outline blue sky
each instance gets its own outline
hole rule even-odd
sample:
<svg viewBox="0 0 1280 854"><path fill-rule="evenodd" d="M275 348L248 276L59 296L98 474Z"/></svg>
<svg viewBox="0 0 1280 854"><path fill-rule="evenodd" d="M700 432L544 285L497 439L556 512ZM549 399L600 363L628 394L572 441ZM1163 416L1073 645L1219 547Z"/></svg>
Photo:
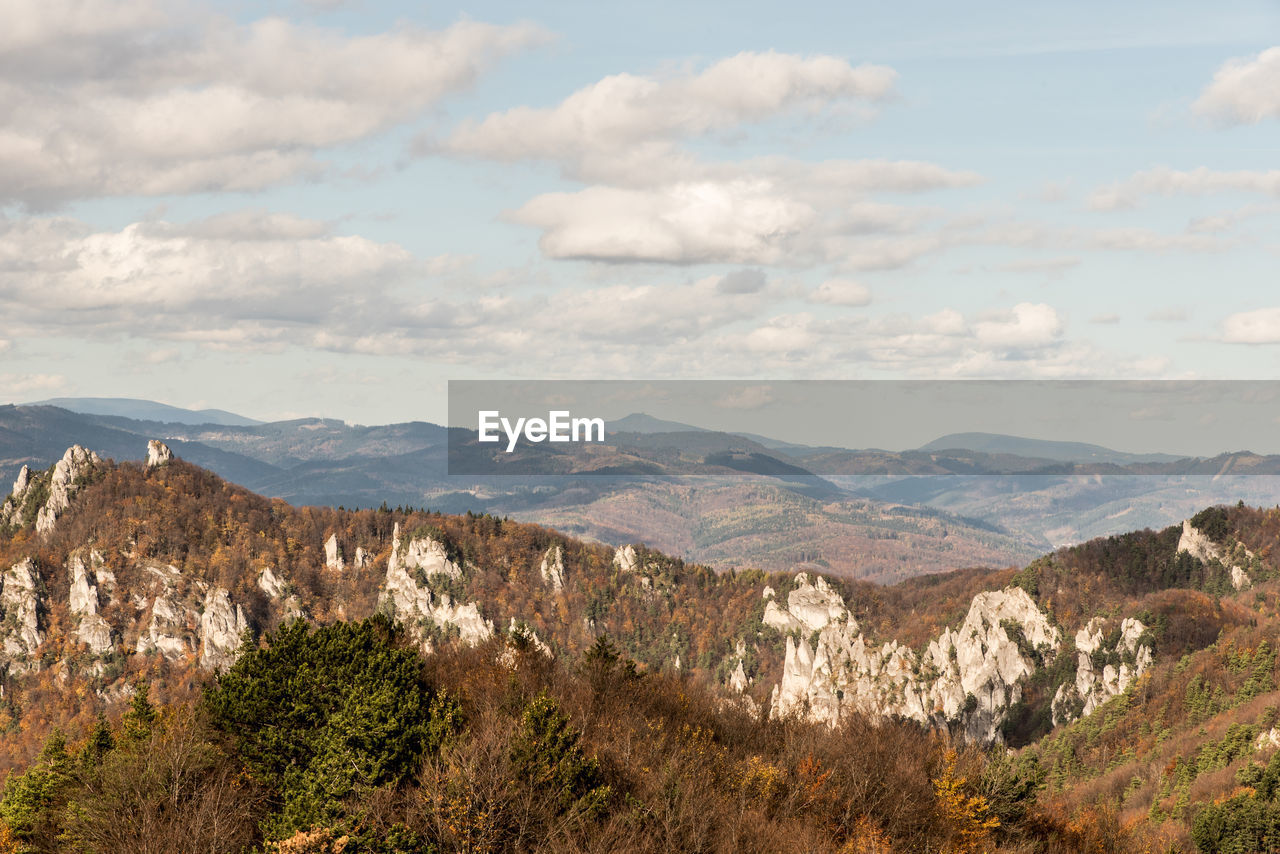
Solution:
<svg viewBox="0 0 1280 854"><path fill-rule="evenodd" d="M1273 3L704 4L488 3L470 8L373 2L245 4L17 0L12 32L0 36L0 89L11 106L0 122L0 401L73 395L146 397L184 406L215 406L266 419L318 413L363 423L442 418L449 378L1275 378L1280 347L1280 300L1274 272L1280 247L1280 9Z"/></svg>

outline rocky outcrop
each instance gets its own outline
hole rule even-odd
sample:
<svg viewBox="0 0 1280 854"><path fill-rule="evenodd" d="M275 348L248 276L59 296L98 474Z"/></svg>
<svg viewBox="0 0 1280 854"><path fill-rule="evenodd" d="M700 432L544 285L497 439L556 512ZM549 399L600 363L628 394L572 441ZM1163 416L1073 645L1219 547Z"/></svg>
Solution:
<svg viewBox="0 0 1280 854"><path fill-rule="evenodd" d="M432 537L413 537L404 545L401 540L398 522L393 535L393 547L388 563L388 575L397 570L408 572L420 571L426 580L438 574L458 581L462 576L462 569L458 564L451 560L444 544Z"/></svg>
<svg viewBox="0 0 1280 854"><path fill-rule="evenodd" d="M19 670L35 666L34 654L46 638L40 623L40 602L38 590L39 577L34 561L29 557L15 564L3 574L0 592L0 606L3 610L4 620L3 653L12 660Z"/></svg>
<svg viewBox="0 0 1280 854"><path fill-rule="evenodd" d="M181 658L190 651L185 639L186 629L185 609L173 601L167 593L156 596L151 605L151 619L145 634L139 638L138 648L141 653L157 652L166 658L172 660Z"/></svg>
<svg viewBox="0 0 1280 854"><path fill-rule="evenodd" d="M22 521L21 512L30 486L31 478L29 467L24 465L20 470L15 480L11 494L0 507L0 525L17 525Z"/></svg>
<svg viewBox="0 0 1280 854"><path fill-rule="evenodd" d="M209 670L221 670L233 664L248 625L242 607L232 605L228 591L222 588L214 588L206 596L200 622L201 666Z"/></svg>
<svg viewBox="0 0 1280 854"><path fill-rule="evenodd" d="M784 632L795 630L807 632L819 631L833 621L847 614L843 599L839 593L830 587L824 578L818 576L811 585L807 573L801 573L796 576L797 585L788 596L787 606L783 608L774 600L775 594L772 588L766 588L764 595L768 600L762 622Z"/></svg>
<svg viewBox="0 0 1280 854"><path fill-rule="evenodd" d="M855 710L877 717L899 716L937 725L959 726L969 740L996 742L1007 708L1021 698L1020 680L1034 672L1037 657L1058 649L1060 635L1026 592L1017 587L977 594L961 627L946 630L920 654L891 640L877 647L866 639L838 593L820 578L813 582L801 572L784 608L772 596L766 610L767 624L788 632L782 680L771 696L771 714L776 717L798 715L835 725L846 711ZM817 632L812 647L807 636Z"/></svg>
<svg viewBox="0 0 1280 854"><path fill-rule="evenodd" d="M168 446L159 440L153 439L148 442L148 448L146 466L149 469L167 465L172 461L174 457L172 452Z"/></svg>
<svg viewBox="0 0 1280 854"><path fill-rule="evenodd" d="M357 569L364 569L373 564L373 557L362 547L358 546L355 551L354 566Z"/></svg>
<svg viewBox="0 0 1280 854"><path fill-rule="evenodd" d="M613 564L622 572L637 572L640 568L640 564L639 557L633 545L626 545L616 549L613 560Z"/></svg>
<svg viewBox="0 0 1280 854"><path fill-rule="evenodd" d="M284 583L275 573L271 567L266 567L259 573L257 583L259 588L270 598L274 600L281 598L284 591Z"/></svg>
<svg viewBox="0 0 1280 854"><path fill-rule="evenodd" d="M331 534L324 544L325 560L325 565L328 570L341 571L345 568L345 562L335 534Z"/></svg>
<svg viewBox="0 0 1280 854"><path fill-rule="evenodd" d="M1103 631L1105 620L1094 617L1076 633L1077 667L1075 682L1061 684L1051 704L1052 719L1055 726L1086 716L1108 700L1124 691L1151 665L1153 658L1151 646L1144 636L1147 627L1137 619L1127 618L1122 621L1118 637L1108 647Z"/></svg>
<svg viewBox="0 0 1280 854"><path fill-rule="evenodd" d="M736 665L729 677L728 682L729 689L736 694L740 695L745 694L752 682L747 675L745 664L747 653L746 642L742 639L738 639L734 653L730 659L732 663L736 658Z"/></svg>
<svg viewBox="0 0 1280 854"><path fill-rule="evenodd" d="M1251 586L1252 582L1248 573L1239 561L1192 524L1191 520L1184 520L1177 548L1177 552L1184 552L1206 564L1216 561L1229 570L1233 587L1238 590ZM1251 561L1253 554L1240 545L1237 549L1231 549L1233 553L1243 552L1245 562Z"/></svg>
<svg viewBox="0 0 1280 854"><path fill-rule="evenodd" d="M48 499L38 513L35 526L38 533L47 534L52 531L58 517L70 507L70 501L78 486L79 481L102 461L97 454L78 445L74 445L66 451L61 460L55 465L50 482Z"/></svg>
<svg viewBox="0 0 1280 854"><path fill-rule="evenodd" d="M81 553L77 552L68 559L68 572L70 580L68 607L76 627L74 635L77 641L86 645L94 655L104 655L114 648L112 628L99 613L99 596L97 570L103 563L101 555L95 551L90 553L88 564Z"/></svg>
<svg viewBox="0 0 1280 854"><path fill-rule="evenodd" d="M542 558L540 569L541 578L552 590L558 592L564 588L565 570L562 547L557 545L549 548Z"/></svg>
<svg viewBox="0 0 1280 854"><path fill-rule="evenodd" d="M196 616L180 601L177 590L182 575L176 566L143 560L138 566L150 577L149 585L153 595L150 601L140 592L136 592L133 597L134 605L144 614L149 607L151 616L146 629L140 633L136 644L138 655L157 653L170 660L178 660L193 651L189 642L191 621L187 618Z"/></svg>
<svg viewBox="0 0 1280 854"><path fill-rule="evenodd" d="M449 559L445 545L431 538L414 538L404 545L398 524L394 528L392 552L388 562L381 605L424 641L424 647L429 645L429 638L424 630L429 623L446 630L455 629L464 643L475 644L490 639L494 633L493 623L481 615L477 603L457 604L447 592L435 594L429 586L434 576L457 580L461 578L462 569Z"/></svg>

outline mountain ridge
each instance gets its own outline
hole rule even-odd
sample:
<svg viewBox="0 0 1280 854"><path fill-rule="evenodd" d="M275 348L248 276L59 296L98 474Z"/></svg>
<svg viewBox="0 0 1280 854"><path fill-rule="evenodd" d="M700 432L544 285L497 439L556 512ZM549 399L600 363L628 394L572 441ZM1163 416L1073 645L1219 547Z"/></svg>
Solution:
<svg viewBox="0 0 1280 854"><path fill-rule="evenodd" d="M1249 751L1233 753L1227 767L1245 767L1266 730L1266 702L1280 703L1274 651L1258 642L1280 626L1280 510L1214 506L1168 529L1139 531L1050 553L1018 569L960 571L883 587L813 572L713 572L637 544L614 548L582 542L546 528L484 515L294 507L250 493L176 457L157 443L144 463L115 463L74 447L50 470L25 472L1 511L0 657L7 670L5 700L20 733L45 733L52 724L88 727L96 711L120 708L137 679L149 679L158 699L179 697L188 685L238 660L241 635L268 633L300 617L322 626L384 612L399 620L425 655L469 647L497 656L515 632L554 661L577 661L605 634L645 673L703 684L761 720L804 720L839 730L867 717L909 721L963 743L1006 742L1033 758L1059 795L1093 803L1082 784L1112 772L1109 758L1085 767L1079 757L1105 756L1114 722L1133 718L1136 700L1147 693L1178 698L1162 713L1167 726L1205 752L1230 721L1248 735ZM1173 810L1179 790L1161 794L1163 758L1181 742L1142 736L1125 772L1152 785L1125 788L1120 807L1143 810L1147 824L1187 835L1194 814ZM31 739L0 739L8 764L34 761ZM1219 778L1186 772L1210 800L1224 790ZM57 696L87 697L81 707L60 708Z"/></svg>

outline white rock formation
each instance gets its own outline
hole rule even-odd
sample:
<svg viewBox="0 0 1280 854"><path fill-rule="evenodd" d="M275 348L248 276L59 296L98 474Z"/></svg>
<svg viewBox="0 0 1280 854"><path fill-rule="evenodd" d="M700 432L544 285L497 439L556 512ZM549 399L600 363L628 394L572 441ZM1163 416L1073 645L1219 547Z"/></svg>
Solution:
<svg viewBox="0 0 1280 854"><path fill-rule="evenodd" d="M373 561L373 556L362 547L357 546L354 558L354 567L357 569L364 569L370 566Z"/></svg>
<svg viewBox="0 0 1280 854"><path fill-rule="evenodd" d="M138 652L143 653L156 651L166 658L172 660L183 657L190 651L186 638L187 631L186 609L172 600L172 589L167 588L151 602L151 619L146 634L140 637L138 643Z"/></svg>
<svg viewBox="0 0 1280 854"><path fill-rule="evenodd" d="M15 480L11 494L0 507L0 524L16 524L21 521L19 514L30 483L30 471L28 466L24 465L19 472Z"/></svg>
<svg viewBox="0 0 1280 854"><path fill-rule="evenodd" d="M9 625L5 630L3 648L4 654L12 658L25 659L32 656L45 639L45 635L40 626L39 613L38 574L34 561L29 556L14 565L2 575L3 588L0 592L0 605L3 609L5 623ZM36 666L38 662L26 662L26 666Z"/></svg>
<svg viewBox="0 0 1280 854"><path fill-rule="evenodd" d="M1247 587L1251 586L1251 580L1246 571L1235 565L1230 566L1231 574L1231 578L1234 589L1241 590Z"/></svg>
<svg viewBox="0 0 1280 854"><path fill-rule="evenodd" d="M739 695L744 694L752 684L745 670L745 660L747 651L744 639L738 639L734 653L730 660L736 659L736 667L729 678L728 683L730 690Z"/></svg>
<svg viewBox="0 0 1280 854"><path fill-rule="evenodd" d="M265 567L259 574L257 582L259 588L270 598L274 600L278 599L282 596L284 588L284 582L276 575L271 567Z"/></svg>
<svg viewBox="0 0 1280 854"><path fill-rule="evenodd" d="M169 447L159 440L153 439L148 442L148 454L146 464L147 469L168 465L173 459L173 454Z"/></svg>
<svg viewBox="0 0 1280 854"><path fill-rule="evenodd" d="M99 613L99 596L96 570L102 563L101 555L96 552L91 553L88 566L80 552L76 552L68 560L68 572L70 579L69 610L76 623L75 636L78 641L87 645L93 654L101 655L111 651L114 647L111 627Z"/></svg>
<svg viewBox="0 0 1280 854"><path fill-rule="evenodd" d="M462 568L449 559L446 547L436 539L428 537L410 539L407 545L402 544L398 522L394 528L392 552L388 562L388 576L395 568L407 571L420 570L427 579L437 575L443 575L456 580L462 578Z"/></svg>
<svg viewBox="0 0 1280 854"><path fill-rule="evenodd" d="M741 694L745 693L750 684L744 668L744 662L739 659L735 670L731 676L729 682L729 688L737 694Z"/></svg>
<svg viewBox="0 0 1280 854"><path fill-rule="evenodd" d="M70 507L70 500L76 490L76 482L101 461L97 454L78 445L74 445L66 451L63 457L55 466L51 479L48 499L37 515L36 531L41 534L46 534L52 531L58 517Z"/></svg>
<svg viewBox="0 0 1280 854"><path fill-rule="evenodd" d="M495 633L492 622L483 618L476 603L455 604L447 593L436 596L427 586L420 586L412 570L420 570L428 580L435 575L443 575L453 579L461 578L461 569L448 559L445 547L434 539L414 539L403 549L398 523L394 529L392 552L389 559L381 603L398 619L404 622L410 631L421 637L424 622L429 621L442 628L456 627L464 643L475 644L488 640Z"/></svg>
<svg viewBox="0 0 1280 854"><path fill-rule="evenodd" d="M258 576L257 585L271 600L276 601L283 599L282 607L284 621L288 622L301 618L303 613L299 596L295 594L286 595L287 585L269 566L263 568Z"/></svg>
<svg viewBox="0 0 1280 854"><path fill-rule="evenodd" d="M938 725L960 721L969 740L995 742L1007 708L1021 697L1018 681L1035 670L1032 650L1055 651L1061 642L1057 631L1024 590L1014 588L977 594L959 630L947 629L918 657L915 651L892 640L876 648L867 641L836 591L801 574L784 610L771 598L765 619L772 625L799 629L801 638L788 634L782 682L772 691L771 712L774 717L801 715L834 725L844 711L855 710L874 716L901 716ZM805 633L819 633L812 648ZM1022 647L1012 634L1021 635Z"/></svg>
<svg viewBox="0 0 1280 854"><path fill-rule="evenodd" d="M1090 714L1109 699L1123 692L1152 665L1153 657L1151 647L1140 642L1146 627L1136 618L1126 618L1121 622L1120 635L1112 649L1106 651L1103 629L1105 622L1102 618L1095 617L1076 633L1077 670L1075 683L1062 684L1056 693L1051 705L1052 719L1055 726ZM1094 664L1094 653L1110 653L1107 657L1120 659L1118 664L1107 663L1098 671Z"/></svg>
<svg viewBox="0 0 1280 854"><path fill-rule="evenodd" d="M1183 521L1182 531L1177 547L1177 552L1185 552L1207 564L1215 560L1230 570L1233 587L1238 591L1252 585L1251 580L1246 570L1230 558L1220 546L1211 540L1188 520ZM1243 549L1247 560L1254 556L1247 549Z"/></svg>
<svg viewBox="0 0 1280 854"><path fill-rule="evenodd" d="M622 572L635 572L640 569L639 560L636 550L632 545L626 545L616 549L613 560L613 564Z"/></svg>
<svg viewBox="0 0 1280 854"><path fill-rule="evenodd" d="M550 586L553 591L560 591L564 588L565 572L562 547L557 545L548 549L541 560L540 572L543 582Z"/></svg>
<svg viewBox="0 0 1280 854"><path fill-rule="evenodd" d="M205 598L204 609L200 622L201 653L200 664L205 669L223 669L234 663L244 631L249 627L241 606L232 606L228 590L215 587Z"/></svg>
<svg viewBox="0 0 1280 854"><path fill-rule="evenodd" d="M341 571L345 568L345 563L337 539L336 534L331 534L324 544L325 556L325 565L328 570Z"/></svg>
<svg viewBox="0 0 1280 854"><path fill-rule="evenodd" d="M778 604L771 588L767 588L768 594L773 594L766 605L763 622L783 632L798 630L808 633L819 631L833 621L848 614L842 598L820 575L812 584L807 573L798 573L795 579L797 585L788 596L787 606L783 608Z"/></svg>

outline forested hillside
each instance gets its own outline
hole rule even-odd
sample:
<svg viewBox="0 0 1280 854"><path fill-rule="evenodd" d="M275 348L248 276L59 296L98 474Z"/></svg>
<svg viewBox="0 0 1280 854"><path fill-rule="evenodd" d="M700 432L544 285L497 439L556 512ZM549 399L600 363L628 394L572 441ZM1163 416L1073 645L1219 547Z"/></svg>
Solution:
<svg viewBox="0 0 1280 854"><path fill-rule="evenodd" d="M4 659L2 759L9 776L0 806L0 850L243 851L597 850L926 851L1256 851L1280 844L1277 772L1267 764L1280 742L1275 635L1280 623L1280 509L1211 507L1179 526L1098 540L1047 555L1021 569L965 570L883 586L800 573L714 572L637 545L614 549L499 517L391 507L361 511L292 507L233 486L152 443L147 463L117 464L75 447L51 470L25 472L0 510L0 655Z"/></svg>

